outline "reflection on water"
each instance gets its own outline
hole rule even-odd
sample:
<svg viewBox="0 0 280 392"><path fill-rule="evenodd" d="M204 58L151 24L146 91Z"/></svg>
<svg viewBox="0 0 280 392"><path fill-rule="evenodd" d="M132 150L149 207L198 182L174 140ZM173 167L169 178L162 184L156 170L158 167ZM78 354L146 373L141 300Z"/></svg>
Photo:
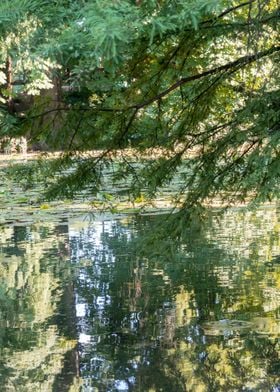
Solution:
<svg viewBox="0 0 280 392"><path fill-rule="evenodd" d="M105 391L175 392L186 391L280 391L280 233L279 210L275 207L266 207L253 212L238 209L229 211L221 218L210 216L207 225L202 231L186 230L180 244L168 240L170 225L158 227L157 222L164 223L165 216L115 219L98 219L94 222L88 222L83 219L55 224L3 227L1 233L0 277L1 347L0 378L7 391Z"/></svg>
<svg viewBox="0 0 280 392"><path fill-rule="evenodd" d="M72 278L70 274L68 227L68 222L56 226L52 224L38 224L30 226L20 225L1 227L0 256L0 342L1 346L0 375L1 391L78 391L78 372L75 315L74 309L75 305Z"/></svg>

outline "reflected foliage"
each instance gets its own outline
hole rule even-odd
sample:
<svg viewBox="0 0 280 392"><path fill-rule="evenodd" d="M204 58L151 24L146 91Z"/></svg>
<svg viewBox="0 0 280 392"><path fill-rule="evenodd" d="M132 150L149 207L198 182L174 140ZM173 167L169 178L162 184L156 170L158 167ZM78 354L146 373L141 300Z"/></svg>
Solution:
<svg viewBox="0 0 280 392"><path fill-rule="evenodd" d="M78 390L77 371L74 359L76 350L76 334L72 324L75 319L74 304L74 294L71 290L71 269L69 263L69 252L67 236L68 232L68 222L57 225L50 224L36 224L25 226L21 224L1 227L0 276L0 313L1 317L0 342L1 361L0 366L0 379L2 391L62 391ZM65 298L66 290L70 295ZM68 329L61 327L68 324Z"/></svg>
<svg viewBox="0 0 280 392"><path fill-rule="evenodd" d="M186 229L176 233L176 241L170 240L173 229L170 215L123 216L118 219L105 216L89 222L80 218L59 223L5 225L1 228L0 277L0 312L1 316L0 341L0 380L5 392L22 391L73 392L106 391L175 391L276 391L279 386L280 354L280 278L279 207L271 206L252 211L240 208L230 210L221 216L213 211L208 213L203 227L186 225Z"/></svg>
<svg viewBox="0 0 280 392"><path fill-rule="evenodd" d="M280 308L279 211L272 207L250 212L242 209L230 210L220 219L216 213L211 213L204 228L200 230L186 230L180 241L168 245L170 227L167 215L151 216L113 221L102 220L71 233L72 262L83 263L77 285L78 328L80 332L81 355L81 370L84 381L84 392L95 388L99 391L195 391L277 390L279 379L280 351L279 340L280 333L279 312ZM165 237L161 234L165 223Z"/></svg>

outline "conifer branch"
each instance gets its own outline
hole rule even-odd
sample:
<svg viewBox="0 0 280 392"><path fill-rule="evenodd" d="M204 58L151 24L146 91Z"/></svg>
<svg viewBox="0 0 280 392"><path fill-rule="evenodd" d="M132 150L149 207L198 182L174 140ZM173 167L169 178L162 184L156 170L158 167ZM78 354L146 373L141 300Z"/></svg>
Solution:
<svg viewBox="0 0 280 392"><path fill-rule="evenodd" d="M233 69L236 71L242 67L252 63L262 58L270 55L276 52L280 51L280 46L275 46L264 51L256 53L252 55L247 55L240 58L232 62L226 64L203 72L198 74L182 78L176 82L168 88L157 95L140 103L132 105L127 108L132 109L141 109L158 100L166 96L175 90L179 87L190 82L209 76L216 74L223 71L226 72Z"/></svg>
<svg viewBox="0 0 280 392"><path fill-rule="evenodd" d="M250 5L256 1L257 0L249 0L249 1L239 4L236 6L230 7L232 8L227 9L220 14L219 13L218 18L222 18L228 14L237 10L245 6ZM210 21L214 21L213 19ZM210 20L206 21L209 22L209 21Z"/></svg>

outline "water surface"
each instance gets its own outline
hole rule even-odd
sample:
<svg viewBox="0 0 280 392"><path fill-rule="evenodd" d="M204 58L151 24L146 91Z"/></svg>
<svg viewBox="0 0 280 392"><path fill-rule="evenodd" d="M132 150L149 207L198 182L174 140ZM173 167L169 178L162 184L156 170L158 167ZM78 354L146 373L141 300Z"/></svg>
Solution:
<svg viewBox="0 0 280 392"><path fill-rule="evenodd" d="M94 222L83 217L56 221L2 224L0 242L0 341L1 347L0 378L3 391L139 391L143 392L164 391L168 392L193 391L280 391L280 236L279 208L271 206L252 211L237 209L230 210L220 219L213 212L202 230L186 229L180 242L169 241L169 224L164 225L166 215L134 217L97 217Z"/></svg>

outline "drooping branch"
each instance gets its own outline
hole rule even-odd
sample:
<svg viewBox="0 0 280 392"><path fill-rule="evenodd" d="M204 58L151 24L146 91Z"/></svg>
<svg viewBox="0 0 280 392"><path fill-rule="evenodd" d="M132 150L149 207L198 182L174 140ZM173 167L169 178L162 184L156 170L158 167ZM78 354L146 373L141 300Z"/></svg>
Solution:
<svg viewBox="0 0 280 392"><path fill-rule="evenodd" d="M180 79L168 88L155 96L148 99L147 100L137 104L130 105L128 109L141 109L158 100L166 96L181 86L190 82L201 79L208 76L214 75L220 72L226 72L230 70L238 70L242 67L252 63L262 58L270 55L276 52L280 51L280 46L273 46L267 50L250 55L244 56L234 61L218 67L205 71L201 73L186 77Z"/></svg>
<svg viewBox="0 0 280 392"><path fill-rule="evenodd" d="M93 107L74 108L70 106L66 107L61 107L53 109L48 110L42 113L37 114L29 117L29 120L37 118L42 117L52 112L61 111L69 111L74 110L81 111L104 112L118 113L127 111L133 109L137 111L153 103L158 101L177 89L181 86L191 82L197 80L210 76L215 75L221 72L226 72L230 71L232 73L237 71L241 68L250 64L262 58L273 54L280 51L280 46L274 46L268 49L254 54L241 57L236 60L191 76L184 77L180 79L169 87L160 93L144 101L130 105L126 107L119 107L114 108L106 107L99 107L91 108Z"/></svg>
<svg viewBox="0 0 280 392"><path fill-rule="evenodd" d="M227 9L220 14L219 13L218 18L222 18L228 14L237 10L245 6L250 5L256 1L257 0L249 0L249 1L242 3ZM210 20L206 21L209 22L209 21Z"/></svg>

